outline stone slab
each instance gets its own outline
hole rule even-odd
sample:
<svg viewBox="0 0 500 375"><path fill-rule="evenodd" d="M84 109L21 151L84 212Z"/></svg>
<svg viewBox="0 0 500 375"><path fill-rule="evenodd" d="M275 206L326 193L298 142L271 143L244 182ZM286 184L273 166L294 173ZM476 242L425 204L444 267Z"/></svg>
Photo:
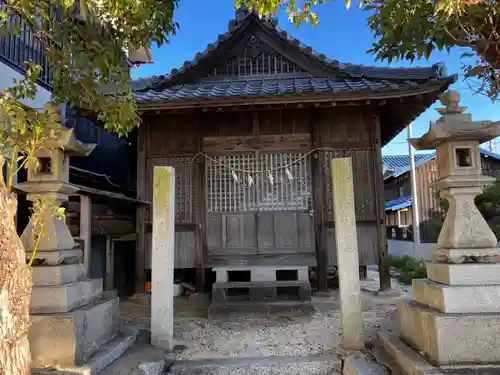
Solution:
<svg viewBox="0 0 500 375"><path fill-rule="evenodd" d="M100 297L102 293L102 279L90 279L57 286L37 286L33 287L30 306L30 313L58 313L67 312L92 302Z"/></svg>
<svg viewBox="0 0 500 375"><path fill-rule="evenodd" d="M366 359L358 358L353 356L349 356L344 362L342 373L344 375L389 375L388 370L384 367L377 364L373 362L367 361Z"/></svg>
<svg viewBox="0 0 500 375"><path fill-rule="evenodd" d="M301 357L281 356L242 358L209 359L205 360L176 361L170 369L169 374L178 375L190 375L194 374L201 375L290 375L302 375L306 374L325 375L340 375L342 370L342 363L339 357L333 355L317 356L305 356Z"/></svg>
<svg viewBox="0 0 500 375"><path fill-rule="evenodd" d="M83 365L76 367L53 369L55 368L33 368L30 375L96 375L120 358L137 340L139 335L139 330L135 329L127 328L117 334L115 338L108 343L104 345Z"/></svg>
<svg viewBox="0 0 500 375"><path fill-rule="evenodd" d="M232 302L220 303L216 302L211 304L208 309L208 318L223 317L234 314L258 313L263 314L270 314L282 312L298 311L306 315L308 315L315 311L312 302L292 301L259 302L252 302Z"/></svg>
<svg viewBox="0 0 500 375"><path fill-rule="evenodd" d="M425 279L413 279L413 299L419 303L437 310L444 313L491 313L500 312L500 285L484 285L452 286L438 283Z"/></svg>
<svg viewBox="0 0 500 375"><path fill-rule="evenodd" d="M500 263L473 263L453 264L430 262L426 266L428 279L440 283L450 285L500 285Z"/></svg>
<svg viewBox="0 0 500 375"><path fill-rule="evenodd" d="M74 248L72 249L63 250L55 251L44 251L38 250L35 255L35 259L34 266L39 262L48 265L71 264L81 263L83 259L83 253L80 248ZM26 251L26 259L30 259L32 255L32 251Z"/></svg>
<svg viewBox="0 0 500 375"><path fill-rule="evenodd" d="M500 313L492 314L447 314L412 301L402 300L398 302L398 309L401 337L411 346L415 348L434 365L443 365L473 363L491 363L500 362Z"/></svg>
<svg viewBox="0 0 500 375"><path fill-rule="evenodd" d="M36 266L32 268L33 272L32 271L33 285L36 286L51 286L71 283L83 280L85 276L85 269L82 263L77 264L59 265L46 265Z"/></svg>
<svg viewBox="0 0 500 375"><path fill-rule="evenodd" d="M433 255L433 259L440 261L448 261L452 263L461 263L472 260L474 261L491 262L497 261L500 257L500 250L499 246L494 248L480 248L458 249L437 249Z"/></svg>
<svg viewBox="0 0 500 375"><path fill-rule="evenodd" d="M392 332L382 331L377 332L377 359L390 367L393 375L496 375L500 374L500 364L472 364L464 365L434 366L409 346L396 334Z"/></svg>
<svg viewBox="0 0 500 375"><path fill-rule="evenodd" d="M229 293L229 289L248 288L249 290L249 299L255 301L272 301L278 299L278 288L283 287L298 287L298 299L302 301L311 301L311 286L309 281L297 281L276 281L242 282L227 282L221 283L217 282L212 285L212 300L215 302L219 302L223 303L230 300Z"/></svg>
<svg viewBox="0 0 500 375"><path fill-rule="evenodd" d="M114 293L104 292L103 299L68 313L56 314L31 314L32 323L29 332L29 337L32 359L32 367L37 368L58 368L77 367L82 365L86 362L105 344L113 340L117 333L118 328L119 300Z"/></svg>

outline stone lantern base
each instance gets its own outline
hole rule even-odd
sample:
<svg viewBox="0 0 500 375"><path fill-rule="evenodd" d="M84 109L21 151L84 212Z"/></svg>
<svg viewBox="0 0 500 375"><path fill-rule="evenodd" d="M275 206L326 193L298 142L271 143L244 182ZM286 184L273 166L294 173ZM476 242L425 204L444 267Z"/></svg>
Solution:
<svg viewBox="0 0 500 375"><path fill-rule="evenodd" d="M383 332L379 334L379 342L392 359L405 374L439 374L456 373L479 374L500 373L500 263L465 263L459 264L430 262L427 266L428 279L413 280L413 300L401 300L398 305L399 335ZM479 369L495 372L477 372Z"/></svg>

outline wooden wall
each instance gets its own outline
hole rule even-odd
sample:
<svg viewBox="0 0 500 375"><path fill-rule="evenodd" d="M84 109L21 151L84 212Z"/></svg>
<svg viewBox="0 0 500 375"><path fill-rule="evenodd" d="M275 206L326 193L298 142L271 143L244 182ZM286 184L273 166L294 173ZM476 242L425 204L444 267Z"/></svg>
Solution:
<svg viewBox="0 0 500 375"><path fill-rule="evenodd" d="M203 232L205 210L203 189L204 157L193 157L199 152L216 154L256 150L273 150L308 151L314 148L322 149L314 153L312 160L314 213L316 226L317 247L325 250L327 264L336 265L336 257L331 190L330 158L351 156L353 161L360 260L362 264L373 264L377 262L377 250L381 232L385 232L383 221L383 207L376 203L378 198L383 205L383 194L376 195L374 187L378 183L383 190L382 182L376 179L377 171L381 172L380 145L380 126L369 108L357 107L303 108L232 112L213 112L190 114L159 113L146 115L139 131L138 162L138 198L148 200L152 199L152 176L155 165L173 165L172 161L184 160L184 170L176 170L176 176L182 175L182 182L178 182L177 189L190 199L194 206L189 206L180 197L176 208L182 212L177 216L176 234L183 233L185 246L180 246L175 267L199 267L203 265L205 236ZM142 230L148 231L148 224L151 219L148 209L138 213L138 234ZM151 247L146 237L142 242L143 246ZM381 217L377 225L377 208ZM146 258L151 257L149 248L146 252Z"/></svg>

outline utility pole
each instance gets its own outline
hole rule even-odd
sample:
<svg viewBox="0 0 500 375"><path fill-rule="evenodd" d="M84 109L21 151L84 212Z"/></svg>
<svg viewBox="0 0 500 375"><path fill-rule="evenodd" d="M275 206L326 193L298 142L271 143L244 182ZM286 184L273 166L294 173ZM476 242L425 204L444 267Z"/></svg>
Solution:
<svg viewBox="0 0 500 375"><path fill-rule="evenodd" d="M420 244L419 212L418 195L416 180L415 168L414 151L413 146L408 142L409 155L410 161L410 177L411 181L412 203L412 220L413 232L414 252L415 252L417 245ZM408 139L412 139L412 124L410 123L407 129L408 133Z"/></svg>

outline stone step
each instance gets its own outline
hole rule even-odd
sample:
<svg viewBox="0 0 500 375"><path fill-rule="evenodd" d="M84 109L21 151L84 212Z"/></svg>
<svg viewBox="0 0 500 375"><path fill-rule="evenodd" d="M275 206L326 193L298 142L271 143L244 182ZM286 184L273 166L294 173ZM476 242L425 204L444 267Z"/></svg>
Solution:
<svg viewBox="0 0 500 375"><path fill-rule="evenodd" d="M398 311L401 337L409 344L416 349L433 364L438 365L481 363L500 363L500 357L500 313L483 313L479 314L453 313L444 313L414 301L400 300L398 304Z"/></svg>
<svg viewBox="0 0 500 375"><path fill-rule="evenodd" d="M208 309L208 317L212 318L234 314L258 313L263 314L269 314L290 311L298 311L306 315L308 315L314 312L314 307L311 301L269 301L263 302L245 301L243 302L215 302L210 305Z"/></svg>
<svg viewBox="0 0 500 375"><path fill-rule="evenodd" d="M214 283L212 289L212 300L215 302L225 302L246 300L253 301L273 301L292 296L301 301L311 301L311 285L309 281L295 280L297 281L277 281L243 282L226 282L222 283L218 282ZM280 294L280 288L286 288L287 293ZM231 295L232 291L240 289L241 293Z"/></svg>
<svg viewBox="0 0 500 375"><path fill-rule="evenodd" d="M32 323L29 332L29 337L33 368L67 368L81 366L86 363L105 345L113 340L117 336L119 321L118 317L119 311L119 300L115 293L103 292L101 299L85 306L74 310L68 313L50 314L31 314Z"/></svg>
<svg viewBox="0 0 500 375"><path fill-rule="evenodd" d="M216 282L227 282L231 279L230 275L233 273L245 271L250 273L250 281L254 282L277 281L278 275L278 271L296 271L297 273L295 281L300 280L309 281L309 268L306 266L284 266L280 267L276 266L259 266L255 267L247 266L233 266L231 267L215 267L211 270L216 273Z"/></svg>
<svg viewBox="0 0 500 375"><path fill-rule="evenodd" d="M423 305L436 309L441 312L448 313L493 313L500 312L500 285L478 285L452 286L431 281L427 279L415 279L413 282L413 297L415 301Z"/></svg>
<svg viewBox="0 0 500 375"><path fill-rule="evenodd" d="M138 338L140 330L138 329L126 328L119 332L114 339L102 347L82 366L67 368L59 368L58 370L50 369L33 369L30 375L65 375L69 374L76 375L97 375L106 368L121 357L126 351L134 345Z"/></svg>
<svg viewBox="0 0 500 375"><path fill-rule="evenodd" d="M176 375L189 375L193 374L202 375L258 375L262 374L291 375L340 375L342 372L342 364L339 356L293 356L288 357L278 356L265 357L214 359L186 361L176 361L170 369L169 374Z"/></svg>
<svg viewBox="0 0 500 375"><path fill-rule="evenodd" d="M85 276L85 268L82 262L77 264L48 265L42 265L33 267L32 277L33 277L33 286L51 286L71 283L83 280Z"/></svg>
<svg viewBox="0 0 500 375"><path fill-rule="evenodd" d="M428 279L440 283L450 285L500 285L500 263L474 263L452 264L446 263L428 262L426 266L427 270Z"/></svg>
<svg viewBox="0 0 500 375"><path fill-rule="evenodd" d="M103 285L102 279L90 279L56 286L34 286L32 292L30 307L30 313L59 313L68 312L97 300L102 295Z"/></svg>

